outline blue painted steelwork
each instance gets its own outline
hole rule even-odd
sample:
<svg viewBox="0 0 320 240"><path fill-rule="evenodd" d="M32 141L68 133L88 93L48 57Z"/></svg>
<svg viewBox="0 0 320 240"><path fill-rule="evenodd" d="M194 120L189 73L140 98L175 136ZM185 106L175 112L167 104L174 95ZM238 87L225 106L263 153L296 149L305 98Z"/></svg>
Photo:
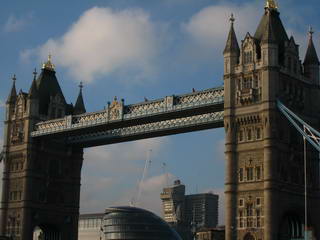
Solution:
<svg viewBox="0 0 320 240"><path fill-rule="evenodd" d="M278 100L277 105L280 111L293 125L302 136L315 148L320 152L320 133L300 118Z"/></svg>

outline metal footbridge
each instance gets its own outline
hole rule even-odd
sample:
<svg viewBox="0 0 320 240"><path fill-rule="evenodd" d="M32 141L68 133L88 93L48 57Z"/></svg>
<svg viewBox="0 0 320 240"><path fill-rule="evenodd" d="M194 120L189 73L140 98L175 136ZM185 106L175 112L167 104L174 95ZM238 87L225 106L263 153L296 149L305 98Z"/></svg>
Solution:
<svg viewBox="0 0 320 240"><path fill-rule="evenodd" d="M88 147L141 139L175 134L214 128L223 127L224 91L224 87L219 87L201 91L193 92L188 94L168 96L161 99L150 101L147 100L137 104L125 105L123 100L118 101L116 98L101 111L76 115L70 115L63 118L40 122L36 124L35 129L31 134L32 138L47 137L51 139L57 139L71 145L78 145L82 147Z"/></svg>

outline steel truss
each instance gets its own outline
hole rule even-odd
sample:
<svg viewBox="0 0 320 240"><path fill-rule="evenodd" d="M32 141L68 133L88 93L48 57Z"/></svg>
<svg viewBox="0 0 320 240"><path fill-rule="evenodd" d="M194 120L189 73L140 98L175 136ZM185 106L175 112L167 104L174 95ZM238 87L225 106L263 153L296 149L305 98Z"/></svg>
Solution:
<svg viewBox="0 0 320 240"><path fill-rule="evenodd" d="M295 114L288 108L278 100L277 105L282 114L288 119L302 136L319 152L320 152L320 133L308 124Z"/></svg>

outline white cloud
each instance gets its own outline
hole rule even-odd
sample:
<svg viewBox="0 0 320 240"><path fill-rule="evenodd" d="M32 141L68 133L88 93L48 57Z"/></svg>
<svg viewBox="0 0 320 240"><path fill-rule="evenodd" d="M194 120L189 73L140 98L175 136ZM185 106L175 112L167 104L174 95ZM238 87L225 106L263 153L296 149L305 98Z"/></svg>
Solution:
<svg viewBox="0 0 320 240"><path fill-rule="evenodd" d="M155 139L142 140L133 142L93 148L88 149L85 153L82 174L82 184L80 202L81 208L81 212L97 212L102 211L107 207L113 205L128 205L132 199L137 197L137 190L138 182L141 178L148 151L152 148L152 153L150 158L152 162L150 168L159 164L153 161L165 147L168 143L168 138L153 138ZM146 198L149 204L145 205L152 211L159 212L159 206L153 203L159 201L160 187L163 180L162 177L157 178L152 176L148 179L148 174L142 188L141 203ZM147 191L149 184L154 184L154 187Z"/></svg>
<svg viewBox="0 0 320 240"><path fill-rule="evenodd" d="M54 62L58 65L66 67L71 75L78 80L91 82L97 78L114 73L124 76L130 74L130 82L134 84L144 81L154 73L154 67L151 63L157 54L160 36L156 34L155 28L155 24L151 22L147 13L140 9L131 9L116 11L109 8L104 8L94 7L84 12L82 16L77 20L63 36L54 39L50 39L43 45L33 49L26 49L21 53L21 57L24 61L35 55L43 59L51 52L54 57Z"/></svg>
<svg viewBox="0 0 320 240"><path fill-rule="evenodd" d="M254 4L250 3L245 5L218 5L207 7L203 9L192 17L188 22L182 25L183 29L190 35L193 40L201 46L208 48L208 47L212 48L217 49L221 52L226 40L230 27L229 20L231 13L234 13L236 18L235 26L235 30L242 35L238 35L238 41L240 40L239 38L247 32L247 31L255 29L257 24L257 21L261 16L260 4Z"/></svg>
<svg viewBox="0 0 320 240"><path fill-rule="evenodd" d="M30 24L30 22L33 18L33 14L31 13L27 15L19 18L14 15L10 15L8 19L3 28L5 32L17 32L23 30L26 26Z"/></svg>

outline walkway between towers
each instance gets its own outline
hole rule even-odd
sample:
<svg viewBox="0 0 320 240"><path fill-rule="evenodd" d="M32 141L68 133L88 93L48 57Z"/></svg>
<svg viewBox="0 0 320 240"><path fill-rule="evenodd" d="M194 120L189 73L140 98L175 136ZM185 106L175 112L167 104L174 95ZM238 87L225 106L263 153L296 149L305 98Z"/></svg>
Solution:
<svg viewBox="0 0 320 240"><path fill-rule="evenodd" d="M141 103L130 105L125 105L123 100L119 101L115 98L113 102L108 104L103 111L67 116L63 118L40 122L36 126L31 135L35 138L42 137L49 137L58 141L63 141L67 144L74 145L78 145L82 147L88 147L128 141L146 138L162 136L201 130L212 128L223 127L224 91L224 87L219 87L183 95L171 96L156 100L149 101L147 100Z"/></svg>

